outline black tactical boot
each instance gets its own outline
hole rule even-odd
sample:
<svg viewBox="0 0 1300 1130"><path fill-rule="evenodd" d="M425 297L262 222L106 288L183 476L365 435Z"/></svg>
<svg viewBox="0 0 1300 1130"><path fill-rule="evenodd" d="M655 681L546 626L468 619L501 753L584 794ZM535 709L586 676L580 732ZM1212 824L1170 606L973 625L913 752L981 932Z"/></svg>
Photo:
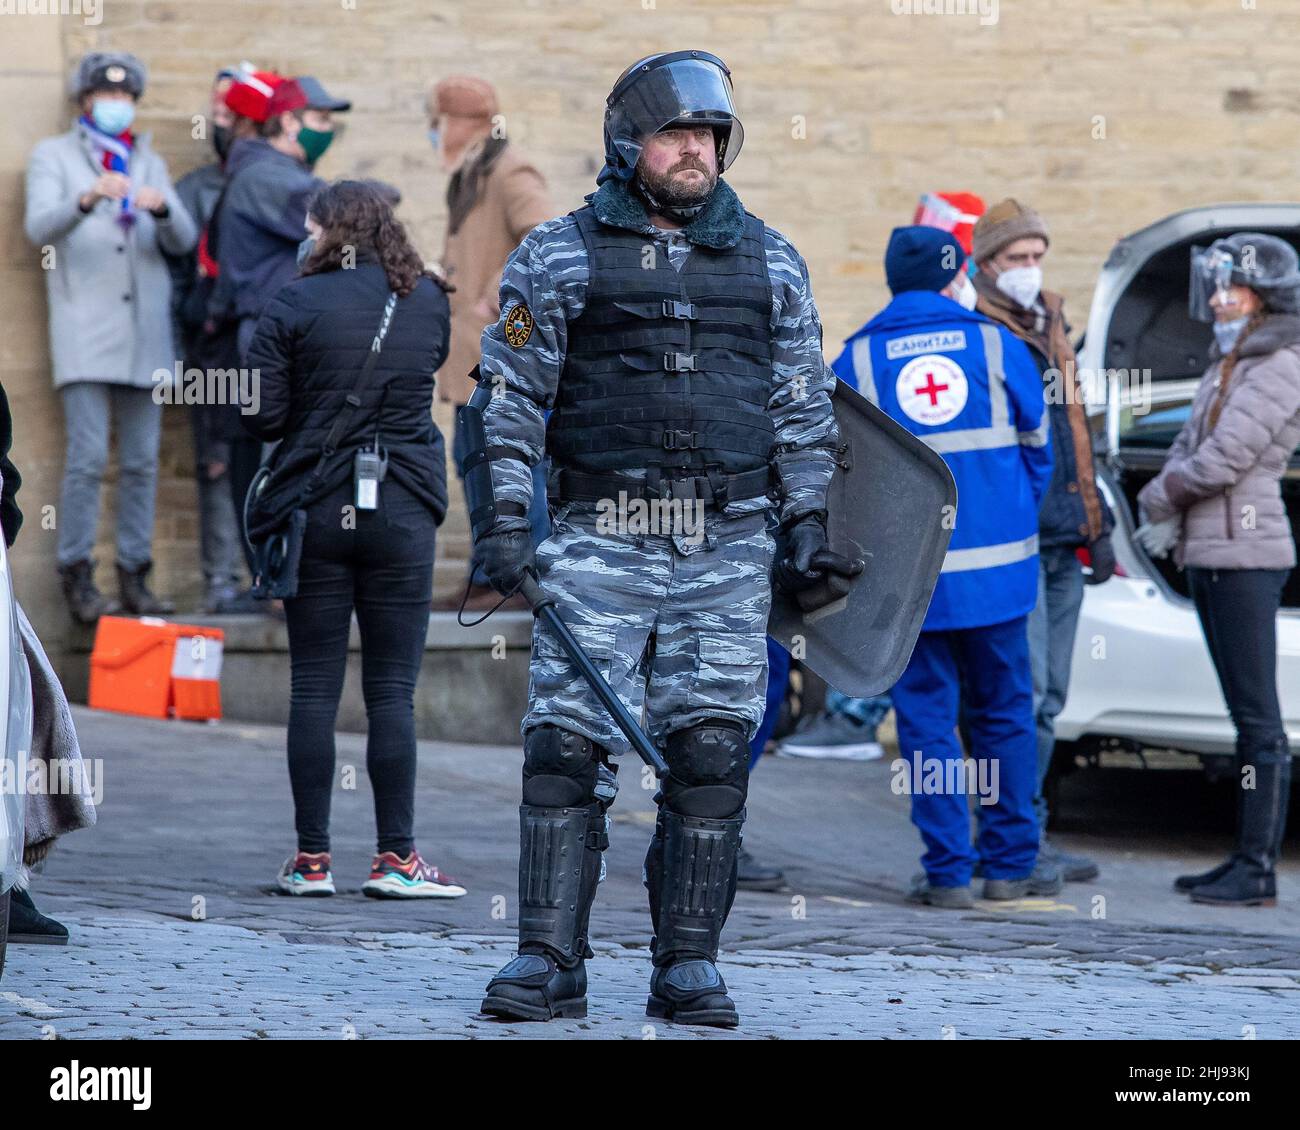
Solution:
<svg viewBox="0 0 1300 1130"><path fill-rule="evenodd" d="M552 808L521 804L521 843L519 873L520 909L519 915L520 953L490 981L480 1010L487 1015L513 1020L544 1021L556 1018L583 1018L587 1014L585 959L592 955L587 941L590 910L600 878L602 854L608 842L603 805L597 803L582 807Z"/></svg>
<svg viewBox="0 0 1300 1130"><path fill-rule="evenodd" d="M101 615L108 614L117 609L98 589L93 580L94 563L88 559L59 567L63 592L74 620L81 624L91 626L96 624Z"/></svg>
<svg viewBox="0 0 1300 1130"><path fill-rule="evenodd" d="M1267 748L1252 750L1243 755L1241 763L1254 769L1254 788L1245 788L1240 785L1238 846L1230 867L1216 879L1190 889L1191 901L1204 904L1228 906L1276 906L1275 866L1280 852L1285 829L1290 788L1290 755L1285 736Z"/></svg>
<svg viewBox="0 0 1300 1130"><path fill-rule="evenodd" d="M655 833L646 860L646 882L656 935L651 944L654 964L647 1007L647 1016L688 1024L735 1027L740 1020L716 964L721 931L734 898L743 813L727 820L684 816L661 807Z"/></svg>
<svg viewBox="0 0 1300 1130"><path fill-rule="evenodd" d="M161 600L151 592L146 583L146 578L152 567L152 562L148 562L131 570L118 562L117 567L119 587L123 609L130 614L139 615L166 615L175 611L175 606L172 602Z"/></svg>
<svg viewBox="0 0 1300 1130"><path fill-rule="evenodd" d="M505 1019L532 1021L545 1021L561 1018L583 1019L587 1016L585 963L580 958L572 968L560 967L550 953L529 953L519 954L499 971L489 984L481 1009L483 1013Z"/></svg>

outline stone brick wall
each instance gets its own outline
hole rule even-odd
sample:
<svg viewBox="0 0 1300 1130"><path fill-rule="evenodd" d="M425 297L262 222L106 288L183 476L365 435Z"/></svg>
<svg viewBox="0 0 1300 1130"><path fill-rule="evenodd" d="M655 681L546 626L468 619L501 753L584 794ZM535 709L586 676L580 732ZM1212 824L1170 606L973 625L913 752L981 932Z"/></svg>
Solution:
<svg viewBox="0 0 1300 1130"><path fill-rule="evenodd" d="M600 156L600 117L605 93L622 68L644 52L698 45L720 52L733 68L747 142L730 179L750 208L794 239L809 261L830 352L886 299L880 258L890 227L908 220L919 191L940 188L975 190L991 200L1013 193L1040 208L1053 229L1048 284L1064 291L1081 330L1096 272L1115 238L1181 207L1228 199L1295 199L1300 68L1295 67L1294 14L1282 0L1005 0L996 6L964 0L524 0L506 6L451 0L102 0L102 22L10 12L21 0L0 1L0 311L0 375L13 403L29 524L14 556L22 593L37 624L55 641L66 628L53 575L53 532L40 529L40 507L57 502L62 423L48 380L40 264L21 234L21 174L31 144L66 125L70 110L61 93L68 65L85 48L110 47L134 50L152 69L140 116L177 176L208 156L202 144L190 140L190 115L203 109L209 77L219 66L245 59L286 72L311 71L356 103L346 133L322 162L323 175L363 174L388 179L404 192L403 212L427 255L437 256L444 223L443 180L424 136L423 95L429 79L466 70L497 82L510 136L535 153L562 208L574 207L591 187ZM157 546L159 586L192 604L198 593L191 455L183 409L168 409ZM444 526L441 551L449 560L464 556L464 515L458 510ZM440 589L461 579L458 563L441 571ZM108 565L113 553L106 538L97 556Z"/></svg>

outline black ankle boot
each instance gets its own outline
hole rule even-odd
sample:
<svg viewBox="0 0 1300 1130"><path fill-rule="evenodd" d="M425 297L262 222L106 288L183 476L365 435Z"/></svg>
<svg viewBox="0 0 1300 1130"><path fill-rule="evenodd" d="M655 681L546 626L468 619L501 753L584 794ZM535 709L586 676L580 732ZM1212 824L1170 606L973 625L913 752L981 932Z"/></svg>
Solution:
<svg viewBox="0 0 1300 1130"><path fill-rule="evenodd" d="M1231 856L1226 860L1213 868L1200 873L1181 875L1175 878L1174 885L1175 890L1186 893L1198 887L1214 882L1226 874L1234 863L1235 856Z"/></svg>
<svg viewBox="0 0 1300 1130"><path fill-rule="evenodd" d="M117 569L121 599L124 610L135 615L164 615L173 613L176 609L174 603L160 599L147 587L146 578L152 567L152 562L147 562L133 569L127 567L118 562Z"/></svg>
<svg viewBox="0 0 1300 1130"><path fill-rule="evenodd" d="M1263 871L1246 859L1235 858L1223 874L1210 882L1193 887L1190 891L1190 897L1193 902L1210 905L1229 906L1276 906L1276 881L1273 871Z"/></svg>
<svg viewBox="0 0 1300 1130"><path fill-rule="evenodd" d="M60 923L37 910L28 891L14 889L10 901L8 942L14 944L68 945L69 930Z"/></svg>
<svg viewBox="0 0 1300 1130"><path fill-rule="evenodd" d="M114 605L98 590L93 580L94 564L91 560L83 560L59 567L63 593L72 616L78 623L88 626L94 626L100 617L116 610Z"/></svg>

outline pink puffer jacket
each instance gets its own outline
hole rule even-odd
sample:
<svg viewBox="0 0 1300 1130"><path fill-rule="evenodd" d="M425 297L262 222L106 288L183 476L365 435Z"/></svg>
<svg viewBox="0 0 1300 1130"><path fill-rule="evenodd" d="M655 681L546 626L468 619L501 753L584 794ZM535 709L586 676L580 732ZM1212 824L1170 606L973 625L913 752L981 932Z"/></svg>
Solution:
<svg viewBox="0 0 1300 1130"><path fill-rule="evenodd" d="M1300 438L1300 315L1272 314L1244 340L1216 426L1209 428L1209 414L1218 394L1220 361L1216 359L1203 376L1188 420L1177 437L1158 476L1143 488L1137 499L1153 522L1181 513L1183 524L1174 559L1180 564L1212 568L1284 569L1296 565L1296 549L1279 484Z"/></svg>

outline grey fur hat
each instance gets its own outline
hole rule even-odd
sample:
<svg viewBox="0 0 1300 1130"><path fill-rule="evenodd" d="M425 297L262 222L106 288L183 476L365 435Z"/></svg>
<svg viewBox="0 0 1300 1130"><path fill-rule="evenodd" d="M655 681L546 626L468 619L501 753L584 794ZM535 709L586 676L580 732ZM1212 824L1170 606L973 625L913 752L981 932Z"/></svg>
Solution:
<svg viewBox="0 0 1300 1130"><path fill-rule="evenodd" d="M124 90L138 99L146 87L147 73L145 65L135 55L124 52L88 52L78 62L70 80L70 93L75 99L94 90Z"/></svg>

